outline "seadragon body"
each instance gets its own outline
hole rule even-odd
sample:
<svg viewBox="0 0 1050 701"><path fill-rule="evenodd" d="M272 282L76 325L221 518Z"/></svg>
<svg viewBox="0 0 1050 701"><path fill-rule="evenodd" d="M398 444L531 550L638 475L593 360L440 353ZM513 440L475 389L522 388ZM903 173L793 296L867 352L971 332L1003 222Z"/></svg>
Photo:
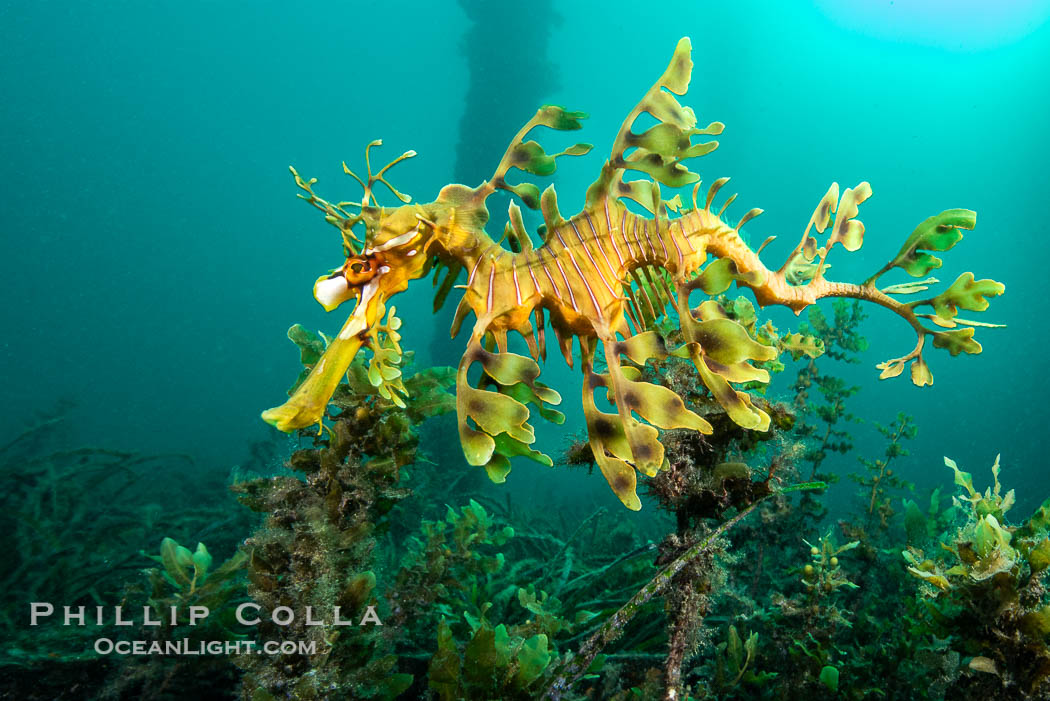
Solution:
<svg viewBox="0 0 1050 701"><path fill-rule="evenodd" d="M294 174L305 198L342 232L347 262L315 283L315 297L329 310L354 297L358 304L346 324L285 405L266 411L262 417L285 432L320 423L331 395L363 345L373 350L371 382L387 394L397 391L399 347L383 338L396 333L392 312L384 325L387 300L430 271L445 272L434 306L439 306L454 286L464 289L451 331L454 337L472 312L475 320L456 378L460 441L469 464L484 466L492 479L503 482L515 455L551 464L550 458L534 449L529 405L551 420L564 418L548 407L560 403L559 393L537 381L546 352L545 330L550 327L569 366L574 364L573 338L578 339L584 380L582 400L592 454L611 487L627 508L638 509L636 470L652 477L666 464L657 429L687 428L710 434L712 426L670 389L640 380L645 362L673 355L691 361L705 386L734 422L747 429L767 431L771 417L733 384L769 381L768 371L752 364L775 359L780 349L804 341L796 334L770 346L756 340L712 299L691 307L690 296L697 289L710 298L733 284L750 289L759 305L784 305L798 313L822 297L848 297L877 303L901 316L917 331L917 345L910 354L880 364L883 378L899 375L909 361L914 384L933 383L922 354L927 339L952 353L980 353L973 327L990 325L958 319L958 308L980 311L1004 289L1000 283L963 274L941 295L906 303L895 297L923 292L935 279L878 289L877 279L896 266L919 278L941 263L927 251L947 251L976 221L970 210L948 210L921 223L894 259L861 285L826 280L826 254L836 243L853 252L863 243L864 227L856 218L858 207L872 192L866 182L841 193L834 183L817 206L798 245L779 269L771 270L740 236L740 227L762 211L753 208L733 227L721 218L732 197L717 211L712 205L726 178L714 181L699 204L700 179L681 162L713 151L717 141L694 143L692 137L722 133L720 122L697 129L695 115L674 97L686 93L692 68L688 38L680 41L667 70L625 120L597 181L588 190L584 210L565 220L559 211L553 186L542 193L532 183L508 184L505 177L512 167L541 176L553 172L557 155L584 155L591 147L582 143L550 156L534 141L523 140L533 128L578 129L584 114L545 105L518 133L492 178L478 187L447 185L433 203L379 207L371 190L381 181L403 202L409 201L383 178L388 167L361 180L365 193L360 203L330 203L314 195L312 184ZM543 244L534 247L516 203L511 205L503 237L495 240L485 229L489 214L484 201L498 189L507 189L544 214ZM652 326L661 317L678 323L682 344L672 349ZM660 185L675 188L693 184L692 208L683 208L679 197L663 200ZM508 352L508 333L520 334L532 358ZM647 112L660 123L640 134L631 130L636 118ZM617 413L601 411L594 392L603 392ZM482 382L471 384L467 374L476 363L483 367ZM366 231L363 242L352 231L361 223ZM626 172L642 173L643 179L623 180ZM828 236L820 246L811 231Z"/></svg>

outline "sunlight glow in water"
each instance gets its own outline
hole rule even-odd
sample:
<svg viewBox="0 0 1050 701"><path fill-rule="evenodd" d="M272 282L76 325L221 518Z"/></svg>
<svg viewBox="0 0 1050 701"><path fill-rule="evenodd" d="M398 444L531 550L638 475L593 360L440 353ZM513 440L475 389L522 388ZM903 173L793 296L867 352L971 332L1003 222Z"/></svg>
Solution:
<svg viewBox="0 0 1050 701"><path fill-rule="evenodd" d="M1019 41L1050 21L1050 0L818 0L818 5L831 20L846 29L887 41L964 52L978 51L1000 47Z"/></svg>

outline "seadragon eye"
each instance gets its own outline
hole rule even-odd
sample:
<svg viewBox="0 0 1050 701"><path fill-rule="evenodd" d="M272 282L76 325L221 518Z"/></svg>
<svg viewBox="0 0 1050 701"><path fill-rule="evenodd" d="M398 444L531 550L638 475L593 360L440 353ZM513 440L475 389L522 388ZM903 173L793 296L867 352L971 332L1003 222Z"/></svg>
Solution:
<svg viewBox="0 0 1050 701"><path fill-rule="evenodd" d="M371 258L350 258L347 262L343 270L343 274L349 284L354 285L360 285L366 283L374 277L376 273L376 267Z"/></svg>

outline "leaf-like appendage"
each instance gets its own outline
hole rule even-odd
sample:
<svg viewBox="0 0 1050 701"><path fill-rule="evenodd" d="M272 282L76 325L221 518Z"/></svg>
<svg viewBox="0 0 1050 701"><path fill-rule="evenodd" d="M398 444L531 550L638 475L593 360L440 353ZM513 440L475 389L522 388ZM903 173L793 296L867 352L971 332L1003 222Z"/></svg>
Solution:
<svg viewBox="0 0 1050 701"><path fill-rule="evenodd" d="M687 285L690 290L699 288L705 293L712 296L721 294L728 290L733 281L743 282L744 284L757 286L763 283L763 275L758 271L747 273L740 273L736 263L732 258L719 258L711 263Z"/></svg>
<svg viewBox="0 0 1050 701"><path fill-rule="evenodd" d="M568 111L559 106L545 105L539 109L530 121L525 124L511 142L492 177L476 190L471 190L471 197L477 206L484 208L484 200L497 188L505 189L517 195L531 210L540 207L539 187L530 183L510 184L506 182L505 177L511 168L517 168L534 175L549 176L556 170L556 159L561 156L580 156L590 152L592 145L580 142L558 153L549 154L535 141L523 141L527 134L538 125L560 130L572 130L581 128L580 120L588 117L585 113Z"/></svg>
<svg viewBox="0 0 1050 701"><path fill-rule="evenodd" d="M910 354L878 364L881 379L899 376L906 362L912 360L911 376L913 383L920 386L932 384L933 377L921 354L926 336L932 337L934 347L946 349L953 357L961 353L976 354L982 352L982 346L973 338L975 327L996 327L1001 325L962 319L957 316L959 310L984 311L989 306L988 297L998 296L1005 291L1005 285L990 279L975 280L972 273L964 272L945 291L931 298L896 305L897 313L909 319L918 332L918 344ZM963 238L962 230L974 229L976 221L975 211L953 208L926 219L912 233L894 258L865 282L862 288L873 289L877 280L885 273L897 266L913 277L922 277L943 263L927 251L948 251ZM923 291L938 280L931 278L923 281L888 286L880 294L908 295ZM936 326L949 331L935 331L920 325L919 317L929 320ZM925 306L932 307L934 313L916 313L917 308Z"/></svg>
<svg viewBox="0 0 1050 701"><path fill-rule="evenodd" d="M588 114L581 111L570 111L558 105L545 105L540 108L535 118L536 124L559 130L578 130L582 128L581 120L588 118Z"/></svg>
<svg viewBox="0 0 1050 701"><path fill-rule="evenodd" d="M664 358L667 354L663 339L654 331L647 331L621 341L606 338L602 341L609 370L603 374L596 374L591 370L592 360L590 353L585 356L585 379L583 395L583 407L588 429L589 442L596 461L614 492L627 507L636 510L641 507L636 492L636 469L649 476L655 476L666 464L657 429L687 428L710 434L714 430L707 421L687 408L679 395L667 388L638 380L641 374L637 368L620 366L620 356L625 355L641 365L651 358ZM605 387L608 400L615 405L618 414L610 414L599 411L594 403L594 391ZM641 423L633 414L650 423Z"/></svg>
<svg viewBox="0 0 1050 701"><path fill-rule="evenodd" d="M645 382L634 381L623 378L618 381L623 384L624 400L626 408L635 412L651 424L664 429L687 428L707 434L714 432L712 426L700 416L686 408L682 399L677 393L665 387Z"/></svg>
<svg viewBox="0 0 1050 701"><path fill-rule="evenodd" d="M754 406L749 395L734 389L729 382L755 381L765 383L769 380L768 371L751 366L750 361L768 361L777 359L777 349L755 341L739 323L729 318L717 303L709 300L700 306L702 321L697 321L688 307L687 283L679 293L678 312L685 344L671 354L692 360L702 381L733 421L742 427L762 431L768 430L771 420L767 413Z"/></svg>
<svg viewBox="0 0 1050 701"><path fill-rule="evenodd" d="M924 277L930 270L941 267L942 261L925 251L946 251L950 249L963 238L962 230L972 230L976 222L976 213L970 210L960 209L951 209L930 217L917 226L895 257L887 267L900 267L913 277Z"/></svg>
<svg viewBox="0 0 1050 701"><path fill-rule="evenodd" d="M818 233L823 233L830 221L830 215L835 209L839 199L839 186L837 182L833 182L815 210L807 227L806 232L807 234L810 226L814 227ZM809 258L811 261L813 257L811 254Z"/></svg>
<svg viewBox="0 0 1050 701"><path fill-rule="evenodd" d="M683 107L673 95L658 89L654 89L646 96L640 104L641 109L648 112L659 121L672 124L683 130L692 129L696 123L696 115L690 107ZM661 81L657 86L665 87Z"/></svg>
<svg viewBox="0 0 1050 701"><path fill-rule="evenodd" d="M831 249L835 243L840 243L849 251L857 251L863 243L864 224L855 218L859 212L858 205L871 196L871 188L867 182L862 182L854 188L849 188L842 194L835 212L835 221L826 246L827 251ZM823 200L818 209L818 214L823 205Z"/></svg>
<svg viewBox="0 0 1050 701"><path fill-rule="evenodd" d="M655 153L647 153L639 150L626 160L627 167L633 170L647 174L656 181L673 188L682 187L698 181L700 177L686 168L676 159Z"/></svg>
<svg viewBox="0 0 1050 701"><path fill-rule="evenodd" d="M678 43L668 66L658 84L679 95L683 95L688 91L693 65L691 58L691 40L687 37L683 37Z"/></svg>
<svg viewBox="0 0 1050 701"><path fill-rule="evenodd" d="M381 303L377 315L381 319L386 313L386 320L373 326L368 332L372 353L367 372L368 382L382 398L389 401L400 408L406 408L405 398L407 391L401 379L402 350L399 344L401 336L398 332L402 322L396 315L396 307L391 307L387 315L385 305Z"/></svg>
<svg viewBox="0 0 1050 701"><path fill-rule="evenodd" d="M583 409L587 426L590 446L596 462L611 488L625 506L634 511L640 510L641 504L636 492L637 480L635 470L624 458L631 459L631 451L619 416L602 412L597 409L594 402L593 393L596 386L590 381L597 376L590 375L584 380Z"/></svg>
<svg viewBox="0 0 1050 701"><path fill-rule="evenodd" d="M540 204L540 189L535 185L527 182L516 185L509 185L505 184L504 188L518 196L527 207L534 210L539 208Z"/></svg>
<svg viewBox="0 0 1050 701"><path fill-rule="evenodd" d="M921 281L906 282L888 286L881 289L882 294L903 295L910 295L925 291L933 284L937 284L940 280L931 277Z"/></svg>
<svg viewBox="0 0 1050 701"><path fill-rule="evenodd" d="M954 357L961 353L974 354L979 354L982 350L980 343L973 339L974 329L969 327L941 332L932 332L934 347L946 349Z"/></svg>
<svg viewBox="0 0 1050 701"><path fill-rule="evenodd" d="M528 444L515 439L505 433L495 436L496 455L503 456L507 458L518 456L522 456L549 467L554 465L551 458L543 453L530 448Z"/></svg>
<svg viewBox="0 0 1050 701"><path fill-rule="evenodd" d="M527 444L534 442L535 436L532 427L527 424L529 413L527 408L519 402L498 392L476 389L469 386L457 387L457 401L461 406L461 411L474 420L480 430L493 437L502 433L506 433L513 438Z"/></svg>
<svg viewBox="0 0 1050 701"><path fill-rule="evenodd" d="M927 386L933 384L933 376L927 365L920 354L912 363L911 368L911 381L917 386Z"/></svg>
<svg viewBox="0 0 1050 701"><path fill-rule="evenodd" d="M553 231L560 227L565 221L560 213L557 202L557 195L554 186L550 185L543 191L540 202L541 211L548 231Z"/></svg>
<svg viewBox="0 0 1050 701"><path fill-rule="evenodd" d="M510 161L510 165L532 174L542 176L548 176L554 173L556 169L556 158L563 155L579 156L588 153L592 148L590 144L575 144L562 152L554 154L547 154L535 140L516 144L511 147L508 154Z"/></svg>
<svg viewBox="0 0 1050 701"><path fill-rule="evenodd" d="M519 382L502 388L503 392L523 404L532 404L537 407L541 417L555 424L562 425L565 420L565 415L559 411L549 408L549 404L559 404L561 400L560 395L552 389L538 382L531 386L523 382Z"/></svg>
<svg viewBox="0 0 1050 701"><path fill-rule="evenodd" d="M727 318L696 323L690 335L691 340L698 342L703 350L705 356L723 365L732 365L748 360L764 361L773 360L777 357L777 349L764 345L751 338L743 327L735 321Z"/></svg>
<svg viewBox="0 0 1050 701"><path fill-rule="evenodd" d="M702 381L733 421L741 427L765 432L772 421L768 414L754 406L749 395L732 388L726 377L712 369L704 358L699 343L689 343L687 348ZM769 374L765 374L766 382Z"/></svg>
<svg viewBox="0 0 1050 701"><path fill-rule="evenodd" d="M985 311L990 304L986 298L1001 295L1005 290L1005 285L994 280L984 279L975 281L974 276L971 272L964 272L956 279L948 289L926 302L933 307L938 317L945 320L950 320L955 318L960 308L970 311Z"/></svg>
<svg viewBox="0 0 1050 701"><path fill-rule="evenodd" d="M538 406L542 417L559 423L565 420L561 413L546 408L545 404L558 404L562 399L557 392L537 382L540 369L533 359L511 353L493 353L483 349L479 341L473 340L463 358L456 375L457 393L456 402L461 442L469 464L483 466L493 482L503 482L510 470L509 457L523 456L549 466L553 464L548 456L529 447L535 440L534 428L527 423L530 413L527 404ZM497 386L498 391L485 390L486 379L482 378L481 387L471 387L467 379L468 370L475 361L481 364L485 375Z"/></svg>
<svg viewBox="0 0 1050 701"><path fill-rule="evenodd" d="M656 331L647 331L635 335L625 340L615 344L614 351L618 354L625 355L639 365L644 365L649 359L666 357L667 349L663 339Z"/></svg>
<svg viewBox="0 0 1050 701"><path fill-rule="evenodd" d="M512 166L535 175L546 176L550 175L556 170L555 159L547 154L535 140L513 145L509 151L510 161Z"/></svg>
<svg viewBox="0 0 1050 701"><path fill-rule="evenodd" d="M674 124L666 123L660 123L641 134L629 133L626 138L628 147L640 147L650 152L672 158L691 149L690 137L703 131L698 129L683 129ZM701 144L697 146L709 146L706 144ZM698 153L694 155L704 155Z"/></svg>
<svg viewBox="0 0 1050 701"><path fill-rule="evenodd" d="M904 369L906 360L899 358L886 361L877 365L876 368L882 371L881 372L878 379L889 379L900 376Z"/></svg>
<svg viewBox="0 0 1050 701"><path fill-rule="evenodd" d="M668 388L637 380L639 373L633 368L619 366L619 356L622 352L635 360L643 362L651 357L666 358L666 351L662 341L654 332L646 332L621 342L607 340L603 342L609 367L609 373L592 377L592 383L607 387L609 399L616 405L626 447L621 444L608 446L616 456L632 462L635 468L649 476L654 476L665 464L663 447L655 427L666 429L687 428L709 434L714 430L707 421L687 408L679 395ZM636 414L653 426L640 423L632 414Z"/></svg>
<svg viewBox="0 0 1050 701"><path fill-rule="evenodd" d="M655 183L650 180L641 179L639 180L625 181L617 180L610 186L609 193L616 198L626 197L632 200L653 214L653 196Z"/></svg>
<svg viewBox="0 0 1050 701"><path fill-rule="evenodd" d="M531 383L540 375L540 369L537 363L530 358L512 353L493 353L485 350L479 346L474 349L471 360L480 362L487 374L501 384L510 385L519 382Z"/></svg>
<svg viewBox="0 0 1050 701"><path fill-rule="evenodd" d="M618 431L610 437L598 435L597 440L616 457L629 462L634 468L649 476L655 476L664 465L664 449L659 440L658 431L652 426L640 422L631 415L631 407L627 400L617 401L614 395L625 390L625 383L630 382L623 373L614 378L609 373L600 375L591 375L591 386L605 386L609 391L610 400L616 404L618 415L606 415L618 425ZM632 402L640 401L637 396L631 396Z"/></svg>
<svg viewBox="0 0 1050 701"><path fill-rule="evenodd" d="M604 165L597 181L587 190L588 205L595 205L604 197L628 197L655 214L661 202L652 199L653 190L635 182L623 183L623 169L644 173L655 181L671 187L679 187L699 181L699 177L684 166L682 161L709 153L719 146L717 141L691 143L692 136L720 134L725 126L719 122L713 122L703 129L696 128L696 116L691 108L682 106L674 96L686 94L692 69L690 41L686 37L679 42L667 69L627 117L616 138L611 155ZM632 127L641 113L648 113L659 123L641 133L632 132ZM678 201L673 200L666 205L676 209Z"/></svg>
<svg viewBox="0 0 1050 701"><path fill-rule="evenodd" d="M795 361L804 356L811 358L816 358L820 356L825 352L825 348L823 340L815 337L798 333L790 333L780 338L779 346L781 350L789 352Z"/></svg>

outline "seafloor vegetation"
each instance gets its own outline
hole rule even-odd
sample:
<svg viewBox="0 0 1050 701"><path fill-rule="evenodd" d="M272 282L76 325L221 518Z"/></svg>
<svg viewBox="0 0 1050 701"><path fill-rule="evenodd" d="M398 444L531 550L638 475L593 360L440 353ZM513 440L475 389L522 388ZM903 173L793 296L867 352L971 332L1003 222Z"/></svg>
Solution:
<svg viewBox="0 0 1050 701"><path fill-rule="evenodd" d="M641 484L657 507L635 515L614 504L555 509L515 498L514 483L496 486L445 451L454 370L439 367L412 372L410 353L403 360L405 401L382 395L368 380L368 362L359 358L334 397L326 432L308 437L281 469L279 444L256 445L224 487L177 463L182 456L138 456L92 448L61 449L62 406L0 449L5 489L0 517L9 546L0 622L4 629L0 691L6 698L309 698L874 699L1047 698L1050 688L1050 599L1045 584L1050 561L1050 502L1030 515L1015 508L1008 461L980 467L960 454L945 460L943 487L924 495L900 477L918 430L910 416L864 417L883 424L862 424L854 414L859 389L830 374L836 360L853 361L866 344L856 329L863 315L856 303L837 302L829 315L811 309L805 332L822 341L826 355L770 368L793 376L792 395L777 401L755 393L752 400L774 418L768 432L739 429L676 357L647 366L646 378L687 398L717 429L710 437L686 429L663 433L670 469ZM91 647L96 638L316 641L313 655L98 656ZM160 626L113 626L28 626L28 601L155 610ZM231 616L236 604L249 601L300 612L291 625L240 626ZM828 517L823 490L842 476L856 482L857 498L848 512ZM595 467L586 440L566 443L557 462L585 471ZM747 301L721 298L721 306L752 333L764 332ZM296 326L291 334L307 366L316 361L325 341ZM853 438L878 429L886 447L879 455L854 455ZM333 607L347 620L361 621L371 605L383 625L334 626ZM216 612L199 626L188 626L190 607L204 605ZM306 607L321 625L306 625Z"/></svg>

